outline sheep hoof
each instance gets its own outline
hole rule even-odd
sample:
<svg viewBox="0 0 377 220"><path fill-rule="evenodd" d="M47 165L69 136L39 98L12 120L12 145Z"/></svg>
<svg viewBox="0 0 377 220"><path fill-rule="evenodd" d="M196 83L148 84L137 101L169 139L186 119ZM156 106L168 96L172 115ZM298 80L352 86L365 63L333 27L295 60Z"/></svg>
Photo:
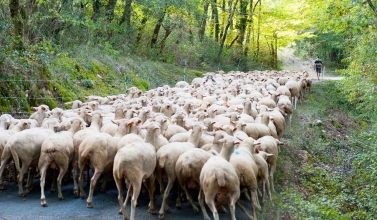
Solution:
<svg viewBox="0 0 377 220"><path fill-rule="evenodd" d="M86 197L86 194L84 193L80 193L80 197L83 199L87 198Z"/></svg>
<svg viewBox="0 0 377 220"><path fill-rule="evenodd" d="M101 187L100 190L100 192L106 192L106 187Z"/></svg>
<svg viewBox="0 0 377 220"><path fill-rule="evenodd" d="M122 215L122 213L121 208L118 213L118 214Z"/></svg>
<svg viewBox="0 0 377 220"><path fill-rule="evenodd" d="M56 188L51 188L51 192L56 192Z"/></svg>
<svg viewBox="0 0 377 220"><path fill-rule="evenodd" d="M74 189L74 193L73 191L75 197L78 198L79 196L79 194L78 189Z"/></svg>
<svg viewBox="0 0 377 220"><path fill-rule="evenodd" d="M153 209L149 208L148 211L149 213L154 214L157 212Z"/></svg>
<svg viewBox="0 0 377 220"><path fill-rule="evenodd" d="M160 214L162 213L159 214L159 219L164 219L164 213Z"/></svg>
<svg viewBox="0 0 377 220"><path fill-rule="evenodd" d="M59 200L64 200L64 196L60 195L59 197L58 195Z"/></svg>
<svg viewBox="0 0 377 220"><path fill-rule="evenodd" d="M4 188L4 186L2 185L0 185L0 190L3 190Z"/></svg>
<svg viewBox="0 0 377 220"><path fill-rule="evenodd" d="M93 208L93 206L92 202L87 202L87 208Z"/></svg>
<svg viewBox="0 0 377 220"><path fill-rule="evenodd" d="M183 208L182 207L181 204L176 204L176 208L179 209Z"/></svg>
<svg viewBox="0 0 377 220"><path fill-rule="evenodd" d="M25 194L22 192L23 193L19 193L20 198L21 197L25 197Z"/></svg>
<svg viewBox="0 0 377 220"><path fill-rule="evenodd" d="M194 213L200 212L198 211L200 210L196 207L193 208Z"/></svg>
<svg viewBox="0 0 377 220"><path fill-rule="evenodd" d="M41 200L41 204L43 207L47 207L48 206L45 199L43 199Z"/></svg>

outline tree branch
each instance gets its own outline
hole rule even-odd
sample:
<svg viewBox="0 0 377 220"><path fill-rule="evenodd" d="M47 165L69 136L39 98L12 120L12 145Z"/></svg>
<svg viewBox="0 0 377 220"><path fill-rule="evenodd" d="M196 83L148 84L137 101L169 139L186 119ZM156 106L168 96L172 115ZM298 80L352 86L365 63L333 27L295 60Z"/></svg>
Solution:
<svg viewBox="0 0 377 220"><path fill-rule="evenodd" d="M375 14L376 18L377 16L377 10L375 6L373 4L371 0L366 0L366 1L369 5L371 9L372 9Z"/></svg>

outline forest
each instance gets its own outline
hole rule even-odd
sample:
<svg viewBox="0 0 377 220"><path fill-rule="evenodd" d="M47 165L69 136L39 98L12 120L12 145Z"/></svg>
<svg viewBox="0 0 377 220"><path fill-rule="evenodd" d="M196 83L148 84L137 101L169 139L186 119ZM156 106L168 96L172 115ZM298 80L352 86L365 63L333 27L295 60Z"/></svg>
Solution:
<svg viewBox="0 0 377 220"><path fill-rule="evenodd" d="M105 95L123 93L133 85L144 91L166 84L172 85L181 80L189 81L210 71L282 70L278 55L280 50L289 47L295 49L295 55L307 59L313 59L319 55L327 67L345 78L338 82L315 86L319 100L312 96L308 99L318 106L301 110L294 117L309 113L313 118L326 117L327 125L348 137L344 139L329 138L320 127L314 131L303 130L304 138L295 138L293 131L303 125L297 122L285 138L291 138L291 144L310 153L309 162L296 171L302 176L299 182L287 184L264 209L263 218L269 219L373 219L377 216L376 161L377 76L377 1L371 0L151 0L0 0L0 112L21 116L31 115L31 106L46 104L52 109L87 95ZM289 180L287 171L277 176L278 181ZM285 163L296 155L285 152ZM333 101L329 104L325 96L331 96ZM329 169L319 169L327 164L331 164ZM342 169L331 169L340 165ZM329 118L329 112L336 114Z"/></svg>

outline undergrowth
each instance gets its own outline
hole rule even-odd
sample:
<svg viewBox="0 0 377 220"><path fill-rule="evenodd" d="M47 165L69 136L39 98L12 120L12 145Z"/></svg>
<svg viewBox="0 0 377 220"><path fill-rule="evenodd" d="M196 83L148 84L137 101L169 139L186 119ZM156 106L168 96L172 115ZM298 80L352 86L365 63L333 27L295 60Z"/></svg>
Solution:
<svg viewBox="0 0 377 220"><path fill-rule="evenodd" d="M294 114L292 128L287 128L283 138L284 146L278 160L278 170L275 174L275 187L277 192L273 194L272 200L265 203L259 219L374 219L377 215L377 188L375 184L377 180L376 139L377 126L356 117L361 113L347 102L341 91L339 82L325 82L320 84L314 84L310 95L306 95L305 101L300 104Z"/></svg>

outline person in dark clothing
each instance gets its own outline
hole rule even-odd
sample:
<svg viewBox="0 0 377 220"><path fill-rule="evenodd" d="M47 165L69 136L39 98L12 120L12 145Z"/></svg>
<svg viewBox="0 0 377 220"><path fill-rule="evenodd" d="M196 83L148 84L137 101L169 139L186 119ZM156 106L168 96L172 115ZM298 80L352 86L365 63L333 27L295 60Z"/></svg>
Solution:
<svg viewBox="0 0 377 220"><path fill-rule="evenodd" d="M323 63L319 57L317 55L317 57L314 63L314 68L317 74L317 77L319 81L320 75L324 66Z"/></svg>

